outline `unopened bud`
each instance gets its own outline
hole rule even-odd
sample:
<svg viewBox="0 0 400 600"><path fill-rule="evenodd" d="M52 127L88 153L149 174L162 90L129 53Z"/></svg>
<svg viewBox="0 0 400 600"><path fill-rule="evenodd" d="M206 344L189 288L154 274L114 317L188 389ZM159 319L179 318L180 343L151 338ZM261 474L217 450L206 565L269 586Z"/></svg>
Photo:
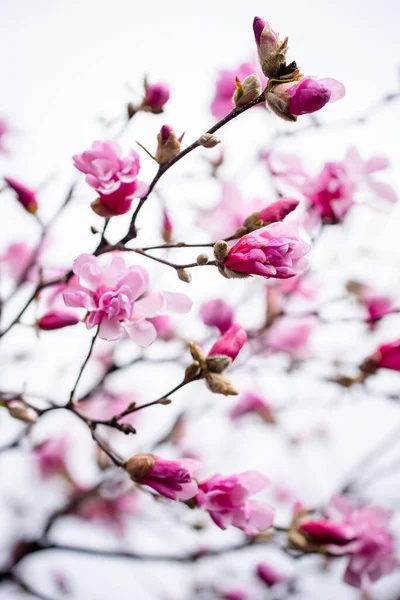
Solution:
<svg viewBox="0 0 400 600"><path fill-rule="evenodd" d="M223 374L217 373L207 373L206 378L206 383L208 388L214 393L222 394L226 396L231 395L238 395L238 391L229 380Z"/></svg>
<svg viewBox="0 0 400 600"><path fill-rule="evenodd" d="M231 363L232 359L225 355L220 354L217 354L207 357L206 362L206 366L208 371L214 373L221 373L227 369Z"/></svg>
<svg viewBox="0 0 400 600"><path fill-rule="evenodd" d="M252 101L259 97L262 91L262 87L260 79L257 73L249 75L241 84L240 79L236 78L236 90L233 97L233 100L236 106L242 106Z"/></svg>
<svg viewBox="0 0 400 600"><path fill-rule="evenodd" d="M204 357L201 350L199 346L193 342L189 342L189 349L192 357L194 361L196 361L200 363L204 358Z"/></svg>
<svg viewBox="0 0 400 600"><path fill-rule="evenodd" d="M164 405L168 405L168 404L172 403L172 400L168 398L162 398L158 400L158 404Z"/></svg>
<svg viewBox="0 0 400 600"><path fill-rule="evenodd" d="M146 453L140 453L133 456L126 461L123 466L128 473L132 479L140 479L146 476L151 470L154 466L156 462L156 458L154 455Z"/></svg>
<svg viewBox="0 0 400 600"><path fill-rule="evenodd" d="M209 261L209 257L207 254L203 253L199 255L198 256L196 259L197 264L202 265L204 265L208 263Z"/></svg>
<svg viewBox="0 0 400 600"><path fill-rule="evenodd" d="M205 133L198 139L198 143L202 146L206 148L213 148L219 144L221 143L221 141L218 137L214 135L209 133Z"/></svg>
<svg viewBox="0 0 400 600"><path fill-rule="evenodd" d="M6 405L11 416L19 420L29 423L33 424L37 422L38 418L38 414L33 408L29 407L22 402L18 401L14 401Z"/></svg>
<svg viewBox="0 0 400 600"><path fill-rule="evenodd" d="M180 148L184 133L179 139L176 135L172 128L168 125L164 125L157 136L158 144L155 159L161 166L167 163L180 153Z"/></svg>
<svg viewBox="0 0 400 600"><path fill-rule="evenodd" d="M189 272L188 272L184 269L177 269L177 274L179 279L187 283L190 283L192 279L192 277Z"/></svg>
<svg viewBox="0 0 400 600"><path fill-rule="evenodd" d="M195 361L191 363L186 368L185 372L184 381L187 382L192 381L200 372L201 368L199 362Z"/></svg>
<svg viewBox="0 0 400 600"><path fill-rule="evenodd" d="M289 102L290 98L286 92L294 83L283 83L275 86L266 95L266 103L270 110L280 117L284 120L291 122L297 121L297 116L289 112Z"/></svg>
<svg viewBox="0 0 400 600"><path fill-rule="evenodd" d="M216 260L222 263L227 257L229 253L229 246L227 242L222 240L216 242L213 248L214 254Z"/></svg>

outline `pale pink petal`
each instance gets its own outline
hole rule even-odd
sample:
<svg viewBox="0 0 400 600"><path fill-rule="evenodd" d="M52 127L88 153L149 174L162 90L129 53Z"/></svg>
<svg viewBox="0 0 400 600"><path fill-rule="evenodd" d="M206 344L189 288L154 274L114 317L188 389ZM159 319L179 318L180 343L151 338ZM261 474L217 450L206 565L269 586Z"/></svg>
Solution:
<svg viewBox="0 0 400 600"><path fill-rule="evenodd" d="M123 332L122 326L120 322L116 319L108 319L104 318L101 322L99 330L99 337L105 340L111 341L116 340L120 338Z"/></svg>
<svg viewBox="0 0 400 600"><path fill-rule="evenodd" d="M331 93L330 97L329 102L334 102L344 97L345 93L345 89L344 85L340 82L332 78L325 78L321 79L318 79L318 83L324 85Z"/></svg>
<svg viewBox="0 0 400 600"><path fill-rule="evenodd" d="M163 297L164 301L163 311L173 312L182 314L190 312L193 302L189 297L184 294L180 293L166 292L162 292Z"/></svg>
<svg viewBox="0 0 400 600"><path fill-rule="evenodd" d="M159 292L154 292L141 299L136 302L134 306L134 319L140 319L148 317L153 317L157 315L164 310L164 301L163 294Z"/></svg>
<svg viewBox="0 0 400 600"><path fill-rule="evenodd" d="M393 203L397 202L398 197L393 187L383 182L376 182L370 179L368 181L368 185L378 197L388 201L388 202Z"/></svg>
<svg viewBox="0 0 400 600"><path fill-rule="evenodd" d="M134 197L137 198L143 198L148 192L149 188L148 184L145 183L141 181L137 181L137 185L134 193Z"/></svg>
<svg viewBox="0 0 400 600"><path fill-rule="evenodd" d="M383 170L389 167L389 161L386 157L382 156L375 156L370 159L366 162L365 169L367 174L374 173L372 172Z"/></svg>
<svg viewBox="0 0 400 600"><path fill-rule="evenodd" d="M114 289L118 281L123 278L126 273L127 269L125 261L123 257L120 253L114 253L111 260L109 264L104 271L102 283L106 286Z"/></svg>
<svg viewBox="0 0 400 600"><path fill-rule="evenodd" d="M89 289L94 290L100 285L103 272L97 258L90 254L82 254L73 262L73 272L79 277L81 285Z"/></svg>
<svg viewBox="0 0 400 600"><path fill-rule="evenodd" d="M144 320L139 322L124 323L124 327L127 333L132 340L137 344L142 347L148 347L154 342L157 337L157 333L155 328L153 324L148 321Z"/></svg>
<svg viewBox="0 0 400 600"><path fill-rule="evenodd" d="M248 471L240 474L238 476L240 483L244 485L250 494L256 493L266 488L269 483L269 479L263 475L256 471Z"/></svg>
<svg viewBox="0 0 400 600"><path fill-rule="evenodd" d="M63 291L63 298L66 306L71 307L76 307L89 308L90 304L90 298L86 292L80 291L73 292L69 291Z"/></svg>
<svg viewBox="0 0 400 600"><path fill-rule="evenodd" d="M130 287L132 291L134 299L135 299L142 295L145 291L148 285L149 281L149 276L147 271L143 266L136 265L129 267L127 274L119 281L119 286L126 285Z"/></svg>
<svg viewBox="0 0 400 600"><path fill-rule="evenodd" d="M253 500L249 500L247 504L247 508L249 512L248 521L245 531L250 535L254 535L261 531L264 531L268 529L273 525L274 517L274 511L270 506L261 504L261 503Z"/></svg>

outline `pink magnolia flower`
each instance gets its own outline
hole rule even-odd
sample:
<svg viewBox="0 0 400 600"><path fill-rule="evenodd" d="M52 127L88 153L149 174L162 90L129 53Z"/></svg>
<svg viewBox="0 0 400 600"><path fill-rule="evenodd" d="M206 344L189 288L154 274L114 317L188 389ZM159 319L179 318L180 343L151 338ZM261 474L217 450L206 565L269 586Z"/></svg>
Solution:
<svg viewBox="0 0 400 600"><path fill-rule="evenodd" d="M114 253L108 266L104 270L95 256L87 254L80 255L73 263L73 270L79 279L78 290L64 291L63 296L66 305L70 307L82 307L87 309L86 327L90 329L99 325L99 334L102 339L115 340L126 334L140 346L147 347L157 338L155 326L147 319L169 312L185 313L189 311L192 303L186 295L169 292L154 292L139 300L136 300L144 294L148 285L149 279L146 269L138 265L127 267L123 258L119 253Z"/></svg>
<svg viewBox="0 0 400 600"><path fill-rule="evenodd" d="M148 186L137 179L140 167L140 159L138 154L132 150L123 158L121 148L115 141L95 141L92 146L91 150L73 156L74 165L77 169L86 174L86 182L99 193L99 199L92 204L92 208L99 214L106 217L123 214L129 211L134 198L142 198L147 192Z"/></svg>
<svg viewBox="0 0 400 600"><path fill-rule="evenodd" d="M170 341L176 337L176 332L174 320L168 315L160 315L148 319L154 326L156 330L158 338L164 341Z"/></svg>
<svg viewBox="0 0 400 600"><path fill-rule="evenodd" d="M35 251L23 242L19 242L10 245L0 257L0 266L16 283L22 283L22 280L32 281L36 281L38 277L38 268L37 263L28 269L29 265L34 262L35 255Z"/></svg>
<svg viewBox="0 0 400 600"><path fill-rule="evenodd" d="M233 96L236 90L235 79L237 78L242 81L251 74L256 73L260 76L263 88L266 86L267 81L260 71L258 64L254 61L248 61L250 62L243 63L233 70L224 70L220 71L216 86L215 96L211 105L211 111L214 117L220 119L230 112L235 106L233 102Z"/></svg>
<svg viewBox="0 0 400 600"><path fill-rule="evenodd" d="M230 328L233 323L234 312L232 307L222 299L215 299L207 302L202 305L200 310L202 319L204 324L211 327L216 326L219 330L222 335Z"/></svg>
<svg viewBox="0 0 400 600"><path fill-rule="evenodd" d="M255 471L249 471L227 477L217 474L199 484L199 491L196 498L198 506L208 511L211 517L218 527L225 529L231 525L242 530L248 535L255 535L271 527L274 516L272 508L249 498L254 494L266 488L269 482L267 478Z"/></svg>
<svg viewBox="0 0 400 600"><path fill-rule="evenodd" d="M208 356L218 355L224 355L230 357L234 361L247 340L247 335L244 329L238 324L233 324L214 344L208 353Z"/></svg>
<svg viewBox="0 0 400 600"><path fill-rule="evenodd" d="M58 310L54 310L47 313L38 319L36 323L39 329L48 331L55 330L77 324L80 320L79 316L72 312L62 311Z"/></svg>
<svg viewBox="0 0 400 600"><path fill-rule="evenodd" d="M371 357L377 368L383 368L398 371L400 371L400 339L395 340L395 341L379 346L375 353Z"/></svg>
<svg viewBox="0 0 400 600"><path fill-rule="evenodd" d="M151 454L139 454L132 457L125 463L125 467L132 478L139 483L151 487L160 494L172 500L179 500L184 501L193 498L198 493L198 486L193 477L193 472L199 467L199 463L195 460L186 458L178 460L167 460Z"/></svg>
<svg viewBox="0 0 400 600"><path fill-rule="evenodd" d="M254 413L261 417L266 423L275 423L275 418L272 406L258 396L252 393L248 393L241 398L237 404L233 408L230 413L230 417L232 421L236 421L245 415Z"/></svg>
<svg viewBox="0 0 400 600"><path fill-rule="evenodd" d="M256 573L259 579L269 587L272 587L286 579L286 578L283 574L279 572L273 567L267 563L263 562L257 564L256 569Z"/></svg>
<svg viewBox="0 0 400 600"><path fill-rule="evenodd" d="M37 460L39 469L42 476L45 479L53 475L58 474L64 475L68 472L66 465L66 457L69 447L69 443L67 437L61 437L59 438L50 438L34 447L34 453Z"/></svg>
<svg viewBox="0 0 400 600"><path fill-rule="evenodd" d="M197 220L197 225L208 232L214 240L225 238L234 234L237 229L242 226L245 219L251 214L261 209L263 205L263 201L258 199L246 202L236 185L232 182L223 182L221 190L221 198L215 207L203 212Z"/></svg>
<svg viewBox="0 0 400 600"><path fill-rule="evenodd" d="M308 522L303 522L300 527L308 535L311 540L325 544L329 552L337 554L346 554L351 556L345 572L344 581L350 585L359 588L368 583L377 581L384 575L392 572L400 564L395 555L395 546L394 539L388 528L392 512L377 506L353 506L345 496L334 496L325 511L326 519L320 521L312 520Z"/></svg>
<svg viewBox="0 0 400 600"><path fill-rule="evenodd" d="M8 187L12 189L16 194L17 199L27 212L34 214L37 212L38 206L36 195L36 192L19 181L13 178L9 177L5 177L4 180Z"/></svg>
<svg viewBox="0 0 400 600"><path fill-rule="evenodd" d="M149 109L153 112L158 113L162 112L162 109L169 99L170 93L168 85L164 83L156 83L154 84L146 84L145 89L145 96L144 103L145 107Z"/></svg>
<svg viewBox="0 0 400 600"><path fill-rule="evenodd" d="M260 154L260 159L265 165L270 174L278 184L280 190L283 184L287 184L295 189L299 189L308 182L311 178L305 169L300 158L296 155L292 154L287 154L276 151L267 151Z"/></svg>
<svg viewBox="0 0 400 600"><path fill-rule="evenodd" d="M76 509L70 511L86 521L96 521L100 522L114 530L120 536L125 532L127 517L135 513L137 509L137 498L131 493L117 495L117 497L89 496L79 503Z"/></svg>
<svg viewBox="0 0 400 600"><path fill-rule="evenodd" d="M304 256L310 250L310 246L298 237L297 229L291 225L279 222L274 223L245 235L241 238L230 248L228 256L224 261L224 265L234 272L259 275L268 278L272 277L280 279L290 278L307 268L308 263Z"/></svg>
<svg viewBox="0 0 400 600"><path fill-rule="evenodd" d="M285 352L295 359L301 359L306 357L308 348L309 339L316 325L316 318L311 316L309 317L297 318L283 317L276 320L267 331L265 339L269 347L276 351Z"/></svg>

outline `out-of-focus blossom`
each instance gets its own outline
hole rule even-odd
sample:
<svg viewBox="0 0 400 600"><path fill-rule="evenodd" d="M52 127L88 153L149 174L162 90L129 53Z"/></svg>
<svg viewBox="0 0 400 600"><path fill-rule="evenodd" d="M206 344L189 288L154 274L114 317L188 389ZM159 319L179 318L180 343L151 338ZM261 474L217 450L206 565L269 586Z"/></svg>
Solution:
<svg viewBox="0 0 400 600"><path fill-rule="evenodd" d="M381 345L370 358L366 359L365 363L366 362L371 363L372 370L374 371L381 368L398 371L400 371L400 339L395 340L395 341Z"/></svg>
<svg viewBox="0 0 400 600"><path fill-rule="evenodd" d="M281 221L283 221L285 217L298 207L299 201L295 199L291 198L280 198L280 199L272 203L259 212L259 216L260 220L264 223L271 223Z"/></svg>
<svg viewBox="0 0 400 600"><path fill-rule="evenodd" d="M57 438L52 437L34 447L34 452L41 475L45 479L56 474L66 475L68 471L66 465L66 458L69 447L69 443L66 436Z"/></svg>
<svg viewBox="0 0 400 600"><path fill-rule="evenodd" d="M234 234L238 228L242 226L247 216L263 208L263 200L254 200L246 202L236 185L232 182L227 181L222 183L221 194L221 198L215 207L203 212L197 220L197 225L208 232L213 240L225 238Z"/></svg>
<svg viewBox="0 0 400 600"><path fill-rule="evenodd" d="M208 357L216 355L223 355L229 357L233 361L235 360L243 346L247 340L247 335L244 329L238 324L233 324L214 344L208 353Z"/></svg>
<svg viewBox="0 0 400 600"><path fill-rule="evenodd" d="M5 154L9 153L4 143L4 140L10 132L10 128L7 122L7 121L2 118L0 118L0 153Z"/></svg>
<svg viewBox="0 0 400 600"><path fill-rule="evenodd" d="M40 317L36 322L37 327L42 330L47 330L47 331L59 329L77 324L80 320L79 316L72 312L63 311L57 310L53 310Z"/></svg>
<svg viewBox="0 0 400 600"><path fill-rule="evenodd" d="M292 154L287 154L275 151L262 152L260 156L260 160L263 161L267 169L270 174L278 184L288 184L292 186L296 189L299 189L308 182L311 178L305 169L300 158L296 155Z"/></svg>
<svg viewBox="0 0 400 600"><path fill-rule="evenodd" d="M163 210L162 225L162 237L165 243L170 243L172 238L173 226L170 218L168 212L164 206Z"/></svg>
<svg viewBox="0 0 400 600"><path fill-rule="evenodd" d="M245 80L250 75L256 73L260 75L263 89L266 85L267 81L260 72L258 64L254 60L240 64L235 70L222 70L219 74L216 86L215 96L211 105L211 111L214 117L220 119L230 112L235 106L233 102L233 96L236 90L236 77L241 81Z"/></svg>
<svg viewBox="0 0 400 600"><path fill-rule="evenodd" d="M36 192L19 181L17 179L9 177L5 177L4 180L8 187L12 189L15 192L17 199L27 212L34 214L37 212L38 206Z"/></svg>
<svg viewBox="0 0 400 600"><path fill-rule="evenodd" d="M18 242L10 245L0 257L0 269L5 272L17 283L23 283L23 281L36 281L38 277L38 266L33 264L35 261L35 251L23 242ZM31 263L32 267L28 268Z"/></svg>
<svg viewBox="0 0 400 600"><path fill-rule="evenodd" d="M145 97L143 103L144 110L148 110L156 114L163 112L163 108L169 99L170 93L168 85L163 83L148 84L146 81L145 88Z"/></svg>
<svg viewBox="0 0 400 600"><path fill-rule="evenodd" d="M107 497L96 495L90 495L82 501L78 503L77 508L71 511L85 521L97 521L114 530L119 535L123 535L126 529L127 518L136 512L137 508L137 499L133 493L126 493L111 497Z"/></svg>
<svg viewBox="0 0 400 600"><path fill-rule="evenodd" d="M157 338L165 341L169 341L175 338L176 334L175 324L173 318L168 315L160 315L148 319L154 326L156 330L157 334Z"/></svg>
<svg viewBox="0 0 400 600"><path fill-rule="evenodd" d="M222 247L223 242L217 242L214 248L216 259L223 264L221 273L228 277L237 273L245 275L255 274L268 278L284 279L289 278L307 269L308 263L304 256L310 250L310 246L299 238L297 229L293 226L279 222L274 223L245 235L238 240L231 248L227 247L226 256L220 261L221 255L218 249Z"/></svg>
<svg viewBox="0 0 400 600"><path fill-rule="evenodd" d="M284 575L278 571L268 563L263 562L257 564L256 569L256 573L259 579L269 587L272 587L279 583L280 583L286 579L285 575Z"/></svg>
<svg viewBox="0 0 400 600"><path fill-rule="evenodd" d="M251 393L248 393L242 397L230 412L230 417L233 422L248 414L257 414L265 423L275 423L275 417L273 409L270 404L255 394Z"/></svg>
<svg viewBox="0 0 400 600"><path fill-rule="evenodd" d="M379 293L373 287L354 281L349 281L347 285L347 290L355 295L357 301L368 311L368 321L370 330L374 330L378 321L383 317L395 311L395 307L390 297Z"/></svg>
<svg viewBox="0 0 400 600"><path fill-rule="evenodd" d="M136 395L130 394L113 394L106 392L91 395L87 398L79 402L79 406L85 414L91 419L99 419L108 420L120 414L124 411L138 399ZM138 413L133 413L127 415L118 421L122 423L132 423L137 417Z"/></svg>
<svg viewBox="0 0 400 600"><path fill-rule="evenodd" d="M122 157L122 149L115 141L94 141L91 150L73 156L74 166L81 172L86 174L86 182L99 193L99 198L92 205L93 210L101 216L108 217L124 214L129 211L134 198L142 198L147 192L148 186L137 179L140 167L140 159L138 154L132 150L124 157Z"/></svg>
<svg viewBox="0 0 400 600"><path fill-rule="evenodd" d="M314 316L297 318L283 317L276 320L268 330L265 337L268 347L276 351L285 352L294 359L302 359L306 357L308 353L308 345L310 337L316 325L316 320Z"/></svg>
<svg viewBox="0 0 400 600"><path fill-rule="evenodd" d="M230 328L233 323L234 311L232 307L228 303L221 299L215 299L207 302L202 305L200 310L202 319L204 324L211 327L216 326L219 330L222 335Z"/></svg>
<svg viewBox="0 0 400 600"><path fill-rule="evenodd" d="M247 600L248 598L248 594L243 590L237 589L234 589L230 590L223 590L225 591L220 590L218 593L218 597L222 600Z"/></svg>
<svg viewBox="0 0 400 600"><path fill-rule="evenodd" d="M255 535L271 527L274 517L272 508L255 500L250 499L251 496L265 489L269 483L267 478L254 470L227 477L217 474L199 484L199 491L196 499L198 506L208 511L211 517L218 527L225 529L231 525L242 530L248 535Z"/></svg>
<svg viewBox="0 0 400 600"><path fill-rule="evenodd" d="M327 78L318 80L313 77L306 77L298 81L294 81L276 84L266 95L267 106L276 114L283 119L289 121L295 121L298 116L315 112L321 109L329 102L333 102L342 98L345 94L345 90L343 84L331 78Z"/></svg>
<svg viewBox="0 0 400 600"><path fill-rule="evenodd" d="M127 267L121 254L115 253L107 267L103 270L96 256L85 254L81 255L73 262L73 270L79 279L79 288L72 291L64 291L63 296L66 305L70 307L82 307L87 309L86 327L90 329L99 325L99 334L102 339L113 340L118 339L125 333L139 345L145 347L149 346L156 338L156 330L153 324L146 319L169 312L186 313L191 309L191 300L186 295L167 292L154 292L139 300L136 300L145 293L149 280L147 270L138 265Z"/></svg>
<svg viewBox="0 0 400 600"><path fill-rule="evenodd" d="M197 461L191 459L169 460L150 454L137 454L129 459L125 464L125 468L131 477L133 479L139 483L151 487L160 494L172 500L179 500L184 501L193 498L198 493L198 486L193 476L194 470L198 468L199 464Z"/></svg>
<svg viewBox="0 0 400 600"><path fill-rule="evenodd" d="M388 528L392 512L378 506L353 506L345 496L338 495L333 498L325 510L326 518L321 520L304 520L297 528L304 533L312 543L325 545L328 551L337 555L345 554L350 556L343 580L350 585L359 588L376 581L386 574L390 573L400 564L395 555L395 546L394 539Z"/></svg>
<svg viewBox="0 0 400 600"><path fill-rule="evenodd" d="M178 138L172 127L168 125L163 125L157 136L158 143L155 158L160 165L164 165L177 156L180 152L181 144L184 134L183 134Z"/></svg>
<svg viewBox="0 0 400 600"><path fill-rule="evenodd" d="M371 193L374 198L379 198L387 202L392 203L396 202L398 198L397 194L392 186L384 182L376 181L373 176L377 172L387 169L390 165L389 160L383 156L374 156L364 162L359 153L355 147L351 147L347 152L344 162L347 175L355 184L358 190L365 189Z"/></svg>

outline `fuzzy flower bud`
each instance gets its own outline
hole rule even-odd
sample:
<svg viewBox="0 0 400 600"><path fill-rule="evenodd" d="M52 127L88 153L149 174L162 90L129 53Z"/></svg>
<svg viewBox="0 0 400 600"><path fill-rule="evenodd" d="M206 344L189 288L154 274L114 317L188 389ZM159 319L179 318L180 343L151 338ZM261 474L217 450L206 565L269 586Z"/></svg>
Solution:
<svg viewBox="0 0 400 600"><path fill-rule="evenodd" d="M16 194L17 199L27 212L33 214L37 213L38 205L36 197L36 192L26 186L17 180L9 177L5 177L4 180L8 187L12 189Z"/></svg>
<svg viewBox="0 0 400 600"><path fill-rule="evenodd" d="M262 87L260 78L256 72L250 75L241 83L239 79L236 76L236 90L233 96L233 101L237 107L242 106L252 101L259 97L262 91Z"/></svg>
<svg viewBox="0 0 400 600"><path fill-rule="evenodd" d="M208 372L205 377L207 386L211 392L224 395L226 396L231 395L238 395L238 391L226 376L221 373Z"/></svg>
<svg viewBox="0 0 400 600"><path fill-rule="evenodd" d="M275 78L279 76L286 62L286 56L288 40L287 36L282 42L279 38L279 35L270 27L269 23L259 17L255 17L253 23L253 29L257 46L260 63L264 75L269 78Z"/></svg>
<svg viewBox="0 0 400 600"><path fill-rule="evenodd" d="M145 97L143 103L144 109L150 111L155 114L163 113L163 107L169 99L170 93L168 85L164 83L149 84L148 85L146 81L145 86Z"/></svg>
<svg viewBox="0 0 400 600"><path fill-rule="evenodd" d="M214 135L209 133L205 133L198 139L198 143L202 146L209 149L214 147L221 143L221 141L218 137Z"/></svg>
<svg viewBox="0 0 400 600"><path fill-rule="evenodd" d="M25 422L33 424L37 422L38 418L38 414L33 408L29 407L22 402L17 400L9 403L7 405L8 410L11 416L16 419Z"/></svg>
<svg viewBox="0 0 400 600"><path fill-rule="evenodd" d="M36 324L39 329L44 330L54 330L59 329L77 324L80 320L79 316L75 313L57 310L54 310L47 313L37 320Z"/></svg>
<svg viewBox="0 0 400 600"><path fill-rule="evenodd" d="M180 152L180 148L184 133L178 138L175 133L172 127L167 125L163 125L157 137L158 144L155 159L161 166L167 163L177 156Z"/></svg>

